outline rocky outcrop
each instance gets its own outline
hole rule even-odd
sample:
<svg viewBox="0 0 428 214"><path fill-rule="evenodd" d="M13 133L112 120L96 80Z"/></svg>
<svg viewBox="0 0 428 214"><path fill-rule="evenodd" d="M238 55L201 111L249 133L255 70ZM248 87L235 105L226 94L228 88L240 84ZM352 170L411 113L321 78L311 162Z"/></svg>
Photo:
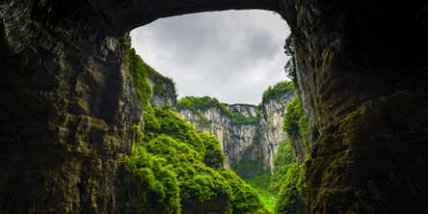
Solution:
<svg viewBox="0 0 428 214"><path fill-rule="evenodd" d="M311 159L306 164L307 193L306 200L310 212L338 213L398 213L411 212L424 206L419 199L426 197L427 162L425 146L427 139L428 115L426 97L427 66L423 59L428 46L424 39L428 34L428 30L419 28L428 20L427 12L428 4L421 1L410 3L403 1L353 1L349 2L327 1L286 1L284 7L284 15L293 32L298 79L306 107L310 115L311 127L310 133L312 145ZM396 33L397 26L400 26L400 33Z"/></svg>
<svg viewBox="0 0 428 214"><path fill-rule="evenodd" d="M267 96L259 106L255 106L246 104L239 104L227 105L219 103L215 100L211 106L201 105L199 108L194 105L182 106L183 101L179 102L178 113L185 119L201 131L208 131L216 135L222 145L222 148L226 156L226 163L242 177L253 177L273 168L273 157L276 152L280 142L284 140L286 136L282 128L284 117L284 111L287 104L294 96L294 90L287 86L287 88L278 91L271 96ZM210 101L206 100L203 102L207 103ZM203 101L192 101L195 103ZM199 98L201 100L208 98Z"/></svg>
<svg viewBox="0 0 428 214"><path fill-rule="evenodd" d="M129 153L133 135L131 127L140 123L142 116L140 101L130 83L127 58L124 53L127 37L114 37L106 35L97 37L74 25L65 27L48 25L37 13L39 5L25 1L2 1L0 7L1 55L1 85L6 89L1 91L0 172L0 213L31 213L56 212L60 213L95 212L113 212L126 209L127 203L117 203L122 199L136 202L129 206L137 207L139 203L131 198L136 196L136 191L129 189L138 186L127 171L123 163L125 156Z"/></svg>
<svg viewBox="0 0 428 214"><path fill-rule="evenodd" d="M279 0L251 1L235 0L213 1L208 0L178 1L101 1L5 0L0 3L0 36L1 92L0 194L1 212L105 212L117 213L118 207L137 206L135 183L122 170L121 158L128 150L132 136L130 127L141 121L141 109L135 104L136 96L131 86L121 42L124 33L158 18L188 13L228 9L268 9L281 13L292 29L295 45L299 84L311 122L310 134L312 145L311 159L306 165L308 210L313 213L364 212L386 213L424 209L425 204L419 201L426 198L427 162L426 150L428 119L426 57L428 30L424 27L428 20L427 11L428 3L424 1L350 1L326 0L287 1Z"/></svg>
<svg viewBox="0 0 428 214"><path fill-rule="evenodd" d="M152 95L150 99L150 102L153 107L174 107L176 104L177 100L177 96L176 92L175 85L172 79L169 78L162 75L151 68L150 67L150 72L148 73L148 77L149 81L152 86Z"/></svg>
<svg viewBox="0 0 428 214"><path fill-rule="evenodd" d="M256 123L238 124L232 124L232 118L218 106L213 106L207 109L194 111L189 109L180 109L178 112L183 118L192 124L200 131L207 131L216 135L226 156L226 165L230 166L230 164L239 163L240 160L243 153L252 143L257 132L257 127ZM248 106L251 108L256 108L256 106Z"/></svg>
<svg viewBox="0 0 428 214"><path fill-rule="evenodd" d="M259 107L259 118L258 122L260 137L260 144L262 148L263 160L263 166L268 166L268 169L272 169L274 166L273 161L279 145L282 141L286 139L286 134L283 129L285 110L287 105L295 96L295 91L290 87L289 87L277 92L276 96L266 97L262 102Z"/></svg>

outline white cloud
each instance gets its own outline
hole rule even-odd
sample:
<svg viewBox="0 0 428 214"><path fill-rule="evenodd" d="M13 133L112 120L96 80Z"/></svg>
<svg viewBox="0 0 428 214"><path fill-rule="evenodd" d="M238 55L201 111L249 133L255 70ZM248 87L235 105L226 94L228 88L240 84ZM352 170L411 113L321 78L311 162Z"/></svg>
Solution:
<svg viewBox="0 0 428 214"><path fill-rule="evenodd" d="M256 104L260 102L263 91L270 85L287 78L283 68L287 60L283 49L284 42L289 33L289 28L279 15L266 11L250 10L248 11L231 11L202 13L161 19L131 32L133 46L145 61L161 73L172 78L176 83L176 87L180 97L189 95L198 96L213 96L223 102L232 103L249 103Z"/></svg>

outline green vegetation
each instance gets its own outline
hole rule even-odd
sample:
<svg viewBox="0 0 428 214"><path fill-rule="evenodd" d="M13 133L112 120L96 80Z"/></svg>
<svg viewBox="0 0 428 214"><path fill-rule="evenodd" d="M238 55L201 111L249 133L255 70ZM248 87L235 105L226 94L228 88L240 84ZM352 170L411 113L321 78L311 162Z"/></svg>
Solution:
<svg viewBox="0 0 428 214"><path fill-rule="evenodd" d="M142 101L144 107L147 103L148 105L150 100L152 92L152 86L149 82L148 77L147 66L144 62L139 55L137 55L134 49L129 49L128 51L129 69L132 76L132 80L133 86L136 91L137 94Z"/></svg>
<svg viewBox="0 0 428 214"><path fill-rule="evenodd" d="M139 185L136 190L143 205L141 212L146 213L194 213L198 212L203 213L210 211L221 213L268 213L260 201L255 191L247 185L232 171L223 169L224 156L217 139L209 133L200 133L177 114L168 108L153 108L148 101L150 97L151 88L141 59L134 51L130 49L129 58L133 84L139 97L141 98L144 111L144 121L143 126L137 125L133 127L136 136L132 146L132 153L127 159L127 164L132 173L139 180Z"/></svg>
<svg viewBox="0 0 428 214"><path fill-rule="evenodd" d="M204 133L200 133L200 135L204 142L205 142L206 152L204 159L204 162L206 165L215 169L219 169L223 168L223 164L225 160L225 158L224 154L216 137L208 132L202 132Z"/></svg>
<svg viewBox="0 0 428 214"><path fill-rule="evenodd" d="M209 109L210 108L217 108L231 119L231 123L236 125L241 124L249 124L258 122L256 117L247 117L240 112L230 112L228 105L220 102L215 98L207 97L209 96L199 97L188 96L179 100L176 106L177 111L189 110L193 112L198 115L199 120L194 122L200 123L203 125L210 122L202 116L201 112Z"/></svg>
<svg viewBox="0 0 428 214"><path fill-rule="evenodd" d="M232 190L233 195L232 202L233 213L238 213L236 214L245 213L269 213L265 207L261 203L258 197L256 192L240 178L231 170L222 170L222 175L229 180Z"/></svg>
<svg viewBox="0 0 428 214"><path fill-rule="evenodd" d="M185 97L180 99L177 104L176 106L176 110L179 111L186 110L190 110L195 112L201 110L206 110L210 108L218 108L222 111L227 114L230 114L230 112L225 104L219 102L216 98L212 98L207 96L201 97L187 96Z"/></svg>
<svg viewBox="0 0 428 214"><path fill-rule="evenodd" d="M273 193L268 193L257 191L259 198L261 202L266 208L270 213L274 213L274 211L277 200L272 194Z"/></svg>
<svg viewBox="0 0 428 214"><path fill-rule="evenodd" d="M282 186L278 195L278 199L277 203L275 207L275 213L305 213L305 203L303 198L304 184L304 169L303 165L299 165L298 163L294 163L290 165L284 178Z"/></svg>
<svg viewBox="0 0 428 214"><path fill-rule="evenodd" d="M286 131L288 135L295 136L299 136L304 138L304 140L308 138L308 119L304 112L303 108L302 103L299 97L295 97L287 106L284 120L284 124L283 128L285 132Z"/></svg>
<svg viewBox="0 0 428 214"><path fill-rule="evenodd" d="M278 151L274 159L274 164L273 175L268 171L266 171L260 175L253 178L245 178L246 183L253 187L257 192L261 201L270 212L274 212L275 205L281 208L277 208L280 212L275 213L283 213L285 208L281 206L286 206L288 210L296 204L290 204L289 197L297 197L296 194L292 188L299 187L301 192L302 180L301 174L293 174L296 173L301 173L296 170L301 169L296 162L295 156L289 141L282 141L279 146Z"/></svg>
<svg viewBox="0 0 428 214"><path fill-rule="evenodd" d="M253 178L248 178L244 179L247 183L257 191L260 200L269 211L272 212L274 211L275 203L276 203L275 194L273 194L271 186L271 174L269 171L265 171L260 175Z"/></svg>
<svg viewBox="0 0 428 214"><path fill-rule="evenodd" d="M283 95L286 91L293 91L294 89L293 83L291 82L283 81L285 82L280 82L276 84L272 87L273 86L269 86L267 90L265 90L263 94L262 103L264 103L268 100L272 99L276 99Z"/></svg>
<svg viewBox="0 0 428 214"><path fill-rule="evenodd" d="M231 112L231 120L232 124L253 124L257 122L257 118L255 117L247 117L243 114L240 112Z"/></svg>
<svg viewBox="0 0 428 214"><path fill-rule="evenodd" d="M274 167L273 171L271 188L273 193L277 194L280 190L282 183L286 180L286 176L290 168L294 167L296 160L293 149L292 150L291 144L287 141L289 140L284 140L284 141L280 143L277 154L275 155L274 162Z"/></svg>
<svg viewBox="0 0 428 214"><path fill-rule="evenodd" d="M300 164L296 162L296 159L292 150L291 145L288 141L284 141L280 145L274 161L275 167L272 182L272 187L275 192L279 191L277 196L278 200L275 209L275 213L305 213L305 202L303 197L304 191L304 182L305 178L304 171L304 163ZM307 117L304 113L303 107L300 98L296 97L287 105L283 128L287 133L288 139L293 139L302 138L305 147L307 147L308 137L308 121Z"/></svg>
<svg viewBox="0 0 428 214"><path fill-rule="evenodd" d="M171 91L176 98L175 89L175 84L172 79L164 76L157 72L151 67L143 61L143 60L140 56L136 54L135 49L129 49L128 54L129 66L130 72L133 78L133 85L138 95L142 101L144 106L148 104L152 95L156 95L161 97L167 94L167 90Z"/></svg>
<svg viewBox="0 0 428 214"><path fill-rule="evenodd" d="M154 128L146 129L143 137L141 129L135 133L141 141L135 141L133 149L133 155L129 157L128 164L147 189L142 200L147 204L151 206L149 210L155 210L170 213L183 213L195 206L220 200L232 206L223 209L230 209L234 213L243 213L255 210L264 210L255 192L250 188L237 176L232 172L227 172L223 169L224 155L221 150L218 140L212 135L206 132L199 133L171 110L166 108L153 108L155 117L158 123L145 121L145 124L159 124ZM161 207L156 206L160 203Z"/></svg>

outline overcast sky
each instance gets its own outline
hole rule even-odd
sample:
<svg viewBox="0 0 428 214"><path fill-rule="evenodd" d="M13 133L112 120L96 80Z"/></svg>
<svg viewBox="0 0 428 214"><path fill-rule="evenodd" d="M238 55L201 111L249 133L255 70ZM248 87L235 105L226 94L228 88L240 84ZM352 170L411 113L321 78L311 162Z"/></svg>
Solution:
<svg viewBox="0 0 428 214"><path fill-rule="evenodd" d="M261 100L263 91L270 85L287 78L283 68L287 60L283 48L285 39L289 33L289 28L279 15L272 12L253 10L245 11L232 11L201 13L161 19L135 30L131 32L133 46L146 62L162 74L174 79L179 97L188 96L207 96L215 97L222 102L231 103L243 103L258 104Z"/></svg>

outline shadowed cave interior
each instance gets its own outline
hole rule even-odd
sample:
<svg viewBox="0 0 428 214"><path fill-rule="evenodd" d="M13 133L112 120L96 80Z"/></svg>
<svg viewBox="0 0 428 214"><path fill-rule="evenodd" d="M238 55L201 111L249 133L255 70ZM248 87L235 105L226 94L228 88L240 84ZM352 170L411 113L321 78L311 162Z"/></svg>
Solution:
<svg viewBox="0 0 428 214"><path fill-rule="evenodd" d="M305 155L299 167L291 168L303 176L287 178L291 183L283 193L284 203L277 204L276 213L401 213L424 209L422 201L426 196L426 152L424 144L427 140L426 64L427 30L424 26L428 18L428 4L422 1L371 1L345 2L333 0L323 1L266 0L260 1L225 0L160 1L49 1L6 0L0 3L0 37L1 89L0 188L0 213L134 213L225 213L266 212L260 202L235 174L223 169L218 144L209 134L199 133L169 109L151 107L149 94L157 90L149 84L150 69L131 51L128 31L162 17L198 12L231 9L264 9L278 12L286 20L292 31L292 37L288 40L295 72L293 76L303 104L294 103L292 112L306 111L307 127L300 121L289 125L300 130L299 134L306 136L296 153ZM167 158L159 155L174 151ZM240 110L230 112L231 121L234 114ZM161 150L166 146L175 150Z"/></svg>

